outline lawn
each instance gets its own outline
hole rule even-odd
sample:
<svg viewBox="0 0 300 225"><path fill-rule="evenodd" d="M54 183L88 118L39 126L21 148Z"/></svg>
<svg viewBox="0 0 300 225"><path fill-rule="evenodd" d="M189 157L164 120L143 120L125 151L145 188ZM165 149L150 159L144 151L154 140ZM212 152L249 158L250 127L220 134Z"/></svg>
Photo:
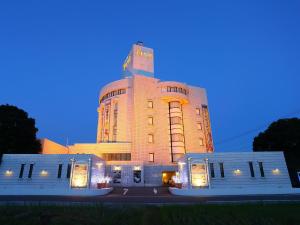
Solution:
<svg viewBox="0 0 300 225"><path fill-rule="evenodd" d="M178 205L158 206L131 206L121 205L104 206L100 205L90 206L0 206L0 225L6 225L19 224L34 225L38 224L45 225L51 224L60 225L81 225L95 224L108 225L112 224L117 225L161 225L195 225L197 224L210 225L300 225L300 204L268 204L264 205L260 204L244 204L242 205L188 205L182 206Z"/></svg>

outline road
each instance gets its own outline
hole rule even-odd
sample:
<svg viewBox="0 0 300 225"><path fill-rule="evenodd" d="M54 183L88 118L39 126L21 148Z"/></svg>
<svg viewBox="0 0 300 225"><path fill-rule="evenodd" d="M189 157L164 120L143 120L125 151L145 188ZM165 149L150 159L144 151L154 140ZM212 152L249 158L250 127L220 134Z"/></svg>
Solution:
<svg viewBox="0 0 300 225"><path fill-rule="evenodd" d="M0 204L3 205L14 204L18 205L35 204L60 204L64 205L81 204L130 204L200 204L221 204L225 203L229 204L236 203L249 203L262 202L266 203L281 202L295 202L300 203L300 195L268 195L246 196L225 196L197 197L175 196L170 194L167 188L161 187L157 188L157 194L154 193L153 188L137 188L129 187L128 190L121 188L116 188L109 194L105 196L94 196L90 197L74 196L0 196Z"/></svg>

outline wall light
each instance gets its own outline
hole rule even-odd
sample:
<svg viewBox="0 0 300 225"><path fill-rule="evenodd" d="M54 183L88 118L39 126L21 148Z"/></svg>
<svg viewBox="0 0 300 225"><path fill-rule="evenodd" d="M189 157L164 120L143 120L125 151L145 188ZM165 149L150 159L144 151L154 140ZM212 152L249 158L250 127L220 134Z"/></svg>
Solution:
<svg viewBox="0 0 300 225"><path fill-rule="evenodd" d="M48 175L48 171L44 170L43 169L40 173L41 176L47 176Z"/></svg>
<svg viewBox="0 0 300 225"><path fill-rule="evenodd" d="M236 169L235 171L234 169L234 174L237 175L241 175L241 173L242 173L240 169Z"/></svg>
<svg viewBox="0 0 300 225"><path fill-rule="evenodd" d="M276 175L280 174L280 170L277 168L275 169L273 169L272 172L275 176Z"/></svg>
<svg viewBox="0 0 300 225"><path fill-rule="evenodd" d="M135 166L134 165L133 170L137 171L141 170L141 167L139 166Z"/></svg>
<svg viewBox="0 0 300 225"><path fill-rule="evenodd" d="M96 164L99 169L103 164L102 162L99 162L97 163Z"/></svg>
<svg viewBox="0 0 300 225"><path fill-rule="evenodd" d="M120 171L122 169L121 166L114 166L114 170L116 171Z"/></svg>
<svg viewBox="0 0 300 225"><path fill-rule="evenodd" d="M10 169L5 171L5 176L12 176L13 175L13 171Z"/></svg>

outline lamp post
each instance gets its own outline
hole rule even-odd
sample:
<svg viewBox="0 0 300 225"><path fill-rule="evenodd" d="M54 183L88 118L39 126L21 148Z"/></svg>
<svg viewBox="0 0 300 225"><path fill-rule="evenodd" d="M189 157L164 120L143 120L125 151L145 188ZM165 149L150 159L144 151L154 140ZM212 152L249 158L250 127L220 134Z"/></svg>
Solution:
<svg viewBox="0 0 300 225"><path fill-rule="evenodd" d="M210 178L208 166L208 158L205 158L206 170L207 179L208 183L208 187L210 190Z"/></svg>

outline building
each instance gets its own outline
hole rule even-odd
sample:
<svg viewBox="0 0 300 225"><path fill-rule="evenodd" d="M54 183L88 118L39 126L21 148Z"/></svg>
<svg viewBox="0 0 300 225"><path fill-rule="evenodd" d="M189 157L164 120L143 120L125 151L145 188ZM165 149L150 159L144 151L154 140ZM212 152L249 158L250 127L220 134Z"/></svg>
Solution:
<svg viewBox="0 0 300 225"><path fill-rule="evenodd" d="M283 153L281 152L237 152L231 153L226 153L200 154L189 153L179 159L178 166L178 171L174 180L180 184L181 188L170 188L170 190L173 194L182 195L243 195L266 194L287 194L298 193L296 189L292 189L291 183L288 172Z"/></svg>
<svg viewBox="0 0 300 225"><path fill-rule="evenodd" d="M133 45L123 65L122 79L110 83L101 89L99 97L97 138L96 143L87 143L62 146L48 140L43 140L43 154L67 153L72 154L94 154L104 159L109 166L108 171L114 172L114 168L125 169L141 168L143 178L141 183L132 183L131 176L123 175L122 185L160 185L168 182L175 173L177 160L187 153L202 153L213 152L213 144L206 92L204 88L196 87L173 81L161 81L154 77L154 54L153 49L145 47L141 42Z"/></svg>
<svg viewBox="0 0 300 225"><path fill-rule="evenodd" d="M214 153L213 142L206 93L205 89L173 81L161 81L154 77L154 51L138 43L134 44L123 65L123 78L108 84L100 91L99 99L97 139L95 143L81 143L65 146L46 139L42 140L42 155L4 155L3 161L0 165L0 194L11 192L15 193L21 188L25 194L35 193L88 194L95 194L97 189L105 186L109 177L113 186L149 186L176 185L169 190L174 194L183 195L215 195L283 193L294 193L289 178L283 154L280 152ZM108 193L111 189L102 188L100 194Z"/></svg>
<svg viewBox="0 0 300 225"><path fill-rule="evenodd" d="M2 161L0 164L0 195L101 195L106 194L112 190L112 188L106 188L98 189L97 183L104 183L105 177L105 161L95 155L83 154L54 154L50 155L36 154L4 154Z"/></svg>

